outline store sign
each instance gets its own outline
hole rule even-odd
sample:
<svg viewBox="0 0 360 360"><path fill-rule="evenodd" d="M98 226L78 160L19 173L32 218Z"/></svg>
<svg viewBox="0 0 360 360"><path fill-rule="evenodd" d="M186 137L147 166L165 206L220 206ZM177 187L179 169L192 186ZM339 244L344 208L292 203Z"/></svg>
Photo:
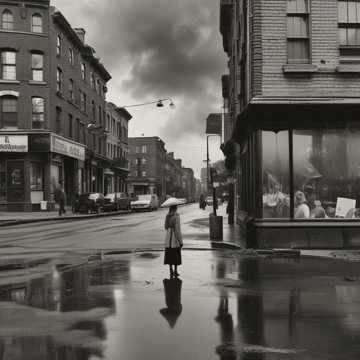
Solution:
<svg viewBox="0 0 360 360"><path fill-rule="evenodd" d="M206 134L214 134L221 135L222 133L222 117L220 113L211 113L206 120Z"/></svg>
<svg viewBox="0 0 360 360"><path fill-rule="evenodd" d="M57 136L53 135L52 134L51 143L51 152L57 153L77 159L83 161L85 161L85 147L82 146L71 142Z"/></svg>
<svg viewBox="0 0 360 360"><path fill-rule="evenodd" d="M0 135L0 152L28 152L28 136L26 135Z"/></svg>

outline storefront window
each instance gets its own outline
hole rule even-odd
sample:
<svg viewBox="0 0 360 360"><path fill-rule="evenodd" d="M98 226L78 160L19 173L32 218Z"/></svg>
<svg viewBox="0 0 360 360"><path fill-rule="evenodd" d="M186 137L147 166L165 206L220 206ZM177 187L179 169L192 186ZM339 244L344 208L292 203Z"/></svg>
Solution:
<svg viewBox="0 0 360 360"><path fill-rule="evenodd" d="M290 214L290 198L289 175L289 138L288 131L280 131L276 133L271 131L262 131L262 160L263 164L262 183L263 188L262 197L263 218L289 218Z"/></svg>
<svg viewBox="0 0 360 360"><path fill-rule="evenodd" d="M294 215L295 219L308 218L312 219L325 218L360 218L360 149L358 145L360 138L360 131L333 130L310 131L294 131L293 139L294 153L294 193L295 211Z"/></svg>
<svg viewBox="0 0 360 360"><path fill-rule="evenodd" d="M31 164L30 171L30 183L31 191L42 191L43 189L43 173L41 164L39 163L32 162Z"/></svg>

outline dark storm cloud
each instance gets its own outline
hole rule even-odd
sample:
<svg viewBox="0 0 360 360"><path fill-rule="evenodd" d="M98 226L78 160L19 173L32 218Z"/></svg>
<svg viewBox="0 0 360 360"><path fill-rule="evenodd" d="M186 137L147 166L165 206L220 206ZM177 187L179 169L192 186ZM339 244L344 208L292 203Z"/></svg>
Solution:
<svg viewBox="0 0 360 360"><path fill-rule="evenodd" d="M219 0L148 0L144 1L122 0L109 0L105 1L87 1L82 10L87 19L91 19L93 38L97 51L113 75L113 82L116 82L116 74L121 72L125 63L132 64L120 86L116 85L121 91L130 93L133 98L140 101L165 96L184 99L183 104L177 111L176 122L177 136L181 133L195 132L199 134L203 132L205 116L221 103L220 76L225 70L225 61L218 29ZM162 135L172 136L173 125L162 129Z"/></svg>
<svg viewBox="0 0 360 360"><path fill-rule="evenodd" d="M112 75L109 97L119 104L123 106L123 94L130 95L135 102L140 102L157 99L161 97L172 97L177 105L176 111L169 113L168 121L159 129L159 123L154 121L154 129L168 144L167 148L171 149L170 141L186 143L187 139L204 136L205 120L209 112L219 112L222 101L220 77L226 70L226 61L219 32L219 0L77 0L53 0L54 4L62 11L74 27L81 26L87 30L87 41L93 46ZM142 119L138 116L136 120L137 126L141 123Z"/></svg>

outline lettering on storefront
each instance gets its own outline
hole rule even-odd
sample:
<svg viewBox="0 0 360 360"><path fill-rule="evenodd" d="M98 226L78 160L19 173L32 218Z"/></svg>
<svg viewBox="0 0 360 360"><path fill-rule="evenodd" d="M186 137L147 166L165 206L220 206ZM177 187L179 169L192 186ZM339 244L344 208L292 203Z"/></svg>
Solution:
<svg viewBox="0 0 360 360"><path fill-rule="evenodd" d="M57 153L77 159L83 161L85 160L85 149L82 145L75 144L66 140L53 135L51 141L51 151Z"/></svg>
<svg viewBox="0 0 360 360"><path fill-rule="evenodd" d="M28 152L28 136L26 135L2 135L4 136L0 136L0 152Z"/></svg>

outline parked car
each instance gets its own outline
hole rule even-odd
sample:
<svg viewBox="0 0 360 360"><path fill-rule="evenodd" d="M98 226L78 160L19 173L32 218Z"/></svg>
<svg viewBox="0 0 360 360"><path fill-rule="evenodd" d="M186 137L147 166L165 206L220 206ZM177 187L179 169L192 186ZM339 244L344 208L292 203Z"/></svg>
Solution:
<svg viewBox="0 0 360 360"><path fill-rule="evenodd" d="M125 193L121 192L123 193L109 193L105 196L104 203L104 211L112 211L125 210L129 210L131 209L130 202L131 202L129 196Z"/></svg>
<svg viewBox="0 0 360 360"><path fill-rule="evenodd" d="M147 195L138 195L136 199L137 200L131 201L131 209L135 211L140 210L157 210L159 206L159 200L156 194L149 194Z"/></svg>
<svg viewBox="0 0 360 360"><path fill-rule="evenodd" d="M88 194L84 194L80 195L79 199L79 203L78 205L80 214L81 213L89 213L93 212L100 213L103 209L104 205L104 201L105 199L103 194L101 193L86 193Z"/></svg>

